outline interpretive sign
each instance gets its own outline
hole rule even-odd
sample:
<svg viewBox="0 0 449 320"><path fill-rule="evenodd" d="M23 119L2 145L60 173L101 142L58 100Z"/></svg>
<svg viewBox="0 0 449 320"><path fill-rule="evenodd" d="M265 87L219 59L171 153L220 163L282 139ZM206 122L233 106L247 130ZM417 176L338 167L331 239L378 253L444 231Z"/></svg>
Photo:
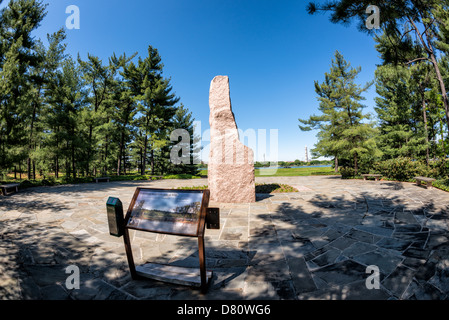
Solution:
<svg viewBox="0 0 449 320"><path fill-rule="evenodd" d="M136 279L143 277L186 285L200 286L204 293L207 289L207 284L213 273L206 270L206 263L204 243L204 236L206 225L212 229L220 229L219 208L208 208L210 192L209 190L181 190L137 188L128 209L124 222L124 243L132 278ZM134 230L181 236L198 237L199 268L188 268L160 265L148 263L140 266L135 266L129 233L129 229ZM115 204L114 200L110 200L109 206Z"/></svg>
<svg viewBox="0 0 449 320"><path fill-rule="evenodd" d="M135 200L126 225L128 228L145 231L171 234L197 236L198 232L201 208L203 197L203 191L173 190L147 189L137 189L135 196Z"/></svg>

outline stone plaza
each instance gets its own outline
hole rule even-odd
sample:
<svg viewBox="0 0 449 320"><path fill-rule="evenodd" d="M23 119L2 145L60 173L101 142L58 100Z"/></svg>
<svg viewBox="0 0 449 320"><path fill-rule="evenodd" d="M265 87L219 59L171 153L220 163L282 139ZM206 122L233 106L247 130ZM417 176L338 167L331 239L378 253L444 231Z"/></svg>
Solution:
<svg viewBox="0 0 449 320"><path fill-rule="evenodd" d="M0 299L31 300L59 300L63 299L86 300L227 300L283 300L331 299L336 300L449 299L449 193L436 189L427 189L411 183L383 181L343 180L338 176L313 176L309 177L257 177L255 183L284 183L299 189L297 193L257 194L255 203L229 204L211 202L209 206L220 208L221 230L206 230L205 244L207 269L213 271L208 293L202 294L199 289L147 279L131 280L123 240L109 235L105 201L111 196L120 198L126 212L136 187L155 188L176 188L182 186L204 186L208 179L110 182L31 188L0 199ZM148 262L198 268L198 248L196 239L135 231L130 231L136 265ZM68 266L76 266L80 271L79 289L67 288ZM369 288L369 265L379 268L379 288Z"/></svg>

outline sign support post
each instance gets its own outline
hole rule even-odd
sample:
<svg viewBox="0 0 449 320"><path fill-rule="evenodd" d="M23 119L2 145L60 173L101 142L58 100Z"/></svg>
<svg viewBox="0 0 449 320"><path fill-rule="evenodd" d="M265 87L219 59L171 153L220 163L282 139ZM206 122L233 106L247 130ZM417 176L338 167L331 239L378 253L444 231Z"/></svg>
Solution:
<svg viewBox="0 0 449 320"><path fill-rule="evenodd" d="M206 262L204 236L206 226L210 229L220 229L219 208L208 208L210 194L209 190L173 190L159 189L137 188L127 212L123 226L114 227L124 231L119 234L124 236L124 244L131 276L134 281L143 277L185 285L200 286L202 294L207 292L208 281L212 276L212 272L206 270ZM136 267L133 256L129 230L133 230L180 236L198 237L199 269L178 267L165 265L147 264ZM113 231L114 226L110 227Z"/></svg>

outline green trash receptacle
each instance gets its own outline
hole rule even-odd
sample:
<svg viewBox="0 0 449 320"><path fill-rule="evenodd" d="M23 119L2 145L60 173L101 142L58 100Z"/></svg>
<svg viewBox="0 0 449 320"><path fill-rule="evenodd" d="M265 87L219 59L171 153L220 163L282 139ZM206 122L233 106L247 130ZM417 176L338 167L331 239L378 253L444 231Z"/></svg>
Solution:
<svg viewBox="0 0 449 320"><path fill-rule="evenodd" d="M107 214L109 227L110 235L117 237L123 236L124 232L124 222L123 205L119 198L109 197L106 205L107 209Z"/></svg>

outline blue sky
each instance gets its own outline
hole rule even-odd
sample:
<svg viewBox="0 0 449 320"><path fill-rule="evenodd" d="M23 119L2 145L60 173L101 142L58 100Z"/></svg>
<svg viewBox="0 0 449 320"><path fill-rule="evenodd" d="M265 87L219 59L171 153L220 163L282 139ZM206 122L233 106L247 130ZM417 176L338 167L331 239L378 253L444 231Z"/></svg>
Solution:
<svg viewBox="0 0 449 320"><path fill-rule="evenodd" d="M169 0L158 1L146 0L44 0L48 5L48 14L36 34L37 38L46 39L46 34L54 32L64 26L67 18L66 7L74 4L80 8L80 29L67 30L68 53L75 57L79 53L83 59L90 53L100 57L105 63L114 52L119 55L125 52L130 55L136 52L145 57L149 44L158 49L162 58L165 76L170 77L175 92L197 121L201 121L202 131L209 129L209 110L208 99L210 83L216 75L227 75L230 79L232 105L238 127L243 130L263 130L278 129L278 160L288 161L305 158L304 149L306 145L311 149L316 142L316 132L300 132L297 118L306 118L317 112L318 105L313 81L323 81L325 72L329 71L334 52L338 49L354 67L361 66L362 71L358 79L359 85L373 80L376 67L380 62L372 37L358 31L354 25L347 27L330 23L327 15L307 15L306 8L308 1L298 0ZM368 113L373 111L375 91L374 86L365 94Z"/></svg>

